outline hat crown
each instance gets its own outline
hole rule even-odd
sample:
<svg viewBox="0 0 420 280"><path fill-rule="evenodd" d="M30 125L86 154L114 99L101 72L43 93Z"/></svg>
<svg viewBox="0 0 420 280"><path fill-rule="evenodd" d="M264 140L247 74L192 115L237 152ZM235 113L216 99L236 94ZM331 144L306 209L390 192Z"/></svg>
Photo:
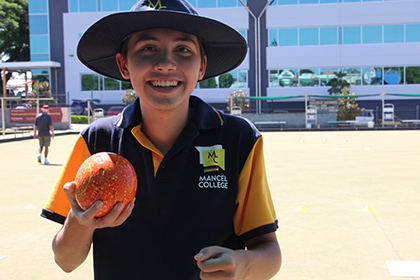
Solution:
<svg viewBox="0 0 420 280"><path fill-rule="evenodd" d="M130 10L131 12L142 11L161 11L180 12L194 15L198 15L198 12L194 8L188 1L184 0L145 0L136 3Z"/></svg>

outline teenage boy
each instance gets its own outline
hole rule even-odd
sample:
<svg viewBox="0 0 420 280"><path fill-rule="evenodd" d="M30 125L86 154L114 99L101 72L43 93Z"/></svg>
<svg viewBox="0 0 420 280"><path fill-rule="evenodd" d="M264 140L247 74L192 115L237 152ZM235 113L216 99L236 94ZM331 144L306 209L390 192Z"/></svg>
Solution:
<svg viewBox="0 0 420 280"><path fill-rule="evenodd" d="M42 214L45 217L64 224L52 241L56 263L65 271L70 272L84 262L93 243L95 279L268 279L274 276L280 268L281 256L276 236L277 222L265 172L261 134L245 119L223 114L196 97L191 96L198 81L220 75L237 67L245 57L247 46L242 36L229 26L214 20L199 16L186 0L139 1L130 12L113 14L98 21L85 32L78 45L78 57L86 66L103 75L122 80L130 80L139 98L118 116L98 120L81 133L70 155ZM73 181L78 168L87 157L101 151L115 152L125 157L134 165L138 178L137 198L124 209L119 202L109 214L101 218L94 217L103 204L99 200L85 212L78 206L74 195L75 185Z"/></svg>

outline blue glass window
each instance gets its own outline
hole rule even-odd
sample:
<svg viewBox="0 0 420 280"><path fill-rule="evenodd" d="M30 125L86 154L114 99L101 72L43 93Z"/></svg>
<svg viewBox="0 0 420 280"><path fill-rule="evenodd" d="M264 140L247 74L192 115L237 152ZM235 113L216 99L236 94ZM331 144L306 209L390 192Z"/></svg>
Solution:
<svg viewBox="0 0 420 280"><path fill-rule="evenodd" d="M247 42L247 30L242 30L244 29L240 30L237 30L244 38Z"/></svg>
<svg viewBox="0 0 420 280"><path fill-rule="evenodd" d="M92 12L97 11L97 5L96 0L82 0L84 1L79 1L80 7L80 12Z"/></svg>
<svg viewBox="0 0 420 280"><path fill-rule="evenodd" d="M33 35L48 34L48 19L47 15L30 15L29 18L29 26L30 34Z"/></svg>
<svg viewBox="0 0 420 280"><path fill-rule="evenodd" d="M209 8L216 7L216 0L198 0L198 8Z"/></svg>
<svg viewBox="0 0 420 280"><path fill-rule="evenodd" d="M298 32L296 28L292 28L294 29L279 29L279 46L297 46L298 44Z"/></svg>
<svg viewBox="0 0 420 280"><path fill-rule="evenodd" d="M197 7L196 2L196 0L188 0L188 2L190 2L193 7Z"/></svg>
<svg viewBox="0 0 420 280"><path fill-rule="evenodd" d="M346 81L351 85L361 85L362 76L361 72L362 74L361 68L345 68L341 71L346 74L343 78Z"/></svg>
<svg viewBox="0 0 420 280"><path fill-rule="evenodd" d="M219 0L218 3L218 7L236 7L236 2L238 1L234 0Z"/></svg>
<svg viewBox="0 0 420 280"><path fill-rule="evenodd" d="M49 53L49 43L48 45L49 40L48 36L30 36L30 47L31 53Z"/></svg>
<svg viewBox="0 0 420 280"><path fill-rule="evenodd" d="M28 8L29 14L44 13L48 13L48 7L47 0L29 0L28 3Z"/></svg>
<svg viewBox="0 0 420 280"><path fill-rule="evenodd" d="M300 4L318 4L318 0L300 0L299 3Z"/></svg>
<svg viewBox="0 0 420 280"><path fill-rule="evenodd" d="M281 5L286 5L297 4L297 0L278 0L278 4Z"/></svg>
<svg viewBox="0 0 420 280"><path fill-rule="evenodd" d="M78 0L69 0L69 12L77 12L79 11L78 6Z"/></svg>
<svg viewBox="0 0 420 280"><path fill-rule="evenodd" d="M404 25L385 25L384 28L384 43L391 43L404 42Z"/></svg>
<svg viewBox="0 0 420 280"><path fill-rule="evenodd" d="M137 1L135 0L120 0L120 3L119 10L123 11L127 11L130 10Z"/></svg>
<svg viewBox="0 0 420 280"><path fill-rule="evenodd" d="M337 0L320 0L320 3L337 3Z"/></svg>
<svg viewBox="0 0 420 280"><path fill-rule="evenodd" d="M343 43L346 44L360 44L361 42L361 30L360 26L353 26L349 27L343 27Z"/></svg>
<svg viewBox="0 0 420 280"><path fill-rule="evenodd" d="M334 69L322 69L321 68L319 77L320 81L320 85L323 86L327 86L328 84L331 79L337 78L336 73L337 75L338 71L335 67Z"/></svg>
<svg viewBox="0 0 420 280"><path fill-rule="evenodd" d="M382 43L382 25L378 26L363 26L363 42L364 44L377 43Z"/></svg>
<svg viewBox="0 0 420 280"><path fill-rule="evenodd" d="M338 42L338 38L337 27L323 27L321 28L320 29L320 41L321 45L328 45L337 44Z"/></svg>
<svg viewBox="0 0 420 280"><path fill-rule="evenodd" d="M269 46L278 46L277 29L270 29L269 32Z"/></svg>
<svg viewBox="0 0 420 280"><path fill-rule="evenodd" d="M319 69L301 69L299 75L299 85L303 87L310 86L319 86Z"/></svg>
<svg viewBox="0 0 420 280"><path fill-rule="evenodd" d="M398 84L403 84L404 82L404 67L385 67L384 70L384 84L393 84L391 85Z"/></svg>
<svg viewBox="0 0 420 280"><path fill-rule="evenodd" d="M382 85L382 68L380 67L372 67L368 68L363 68L363 76L362 74L363 85Z"/></svg>
<svg viewBox="0 0 420 280"><path fill-rule="evenodd" d="M420 24L407 24L406 27L406 42L420 42Z"/></svg>
<svg viewBox="0 0 420 280"><path fill-rule="evenodd" d="M49 61L50 59L50 58L49 54L31 54L30 56L30 60L33 61Z"/></svg>
<svg viewBox="0 0 420 280"><path fill-rule="evenodd" d="M102 0L101 3L102 7L101 8L102 11L118 11L118 1L116 0Z"/></svg>
<svg viewBox="0 0 420 280"><path fill-rule="evenodd" d="M319 43L318 28L300 28L299 33L299 45L318 45Z"/></svg>
<svg viewBox="0 0 420 280"><path fill-rule="evenodd" d="M347 2L361 2L361 0L342 0L342 2L346 3Z"/></svg>

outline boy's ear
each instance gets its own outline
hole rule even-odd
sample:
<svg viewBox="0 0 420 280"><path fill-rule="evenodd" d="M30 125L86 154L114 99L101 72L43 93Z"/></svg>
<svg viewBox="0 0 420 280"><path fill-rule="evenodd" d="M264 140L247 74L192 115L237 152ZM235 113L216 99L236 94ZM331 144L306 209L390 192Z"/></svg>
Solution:
<svg viewBox="0 0 420 280"><path fill-rule="evenodd" d="M122 53L117 53L116 57L116 61L117 63L121 74L124 79L130 79L130 75L125 60L121 54Z"/></svg>
<svg viewBox="0 0 420 280"><path fill-rule="evenodd" d="M199 73L198 79L199 81L202 80L205 74L207 63L207 58L205 55L202 60L202 61Z"/></svg>

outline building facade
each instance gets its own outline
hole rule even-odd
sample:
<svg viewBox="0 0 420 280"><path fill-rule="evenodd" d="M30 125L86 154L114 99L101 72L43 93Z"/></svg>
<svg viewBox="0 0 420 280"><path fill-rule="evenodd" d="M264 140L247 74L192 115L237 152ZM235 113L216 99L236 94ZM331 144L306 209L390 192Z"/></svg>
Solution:
<svg viewBox="0 0 420 280"><path fill-rule="evenodd" d="M223 110L226 106L226 97L232 92L240 89L252 96L265 97L316 95L328 95L328 82L340 72L345 73L344 79L351 84L351 91L360 94L378 94L383 93L420 94L420 18L418 14L420 1L410 0L227 0L188 0L202 15L211 17L226 23L238 30L248 42L249 52L243 63L235 70L216 78L199 83L194 93ZM129 10L137 0L29 0L31 61L56 61L62 63L57 72L46 69L33 70L33 78L49 80L61 105L70 104L72 99L97 98L104 104L122 104L120 96L132 85L95 74L82 65L75 56L78 39L93 22L110 13ZM290 98L275 102L253 102L252 109L259 113L295 106L295 102L302 103L302 98ZM388 98L419 104L419 99L398 96ZM368 103L381 100L379 95L359 99Z"/></svg>

